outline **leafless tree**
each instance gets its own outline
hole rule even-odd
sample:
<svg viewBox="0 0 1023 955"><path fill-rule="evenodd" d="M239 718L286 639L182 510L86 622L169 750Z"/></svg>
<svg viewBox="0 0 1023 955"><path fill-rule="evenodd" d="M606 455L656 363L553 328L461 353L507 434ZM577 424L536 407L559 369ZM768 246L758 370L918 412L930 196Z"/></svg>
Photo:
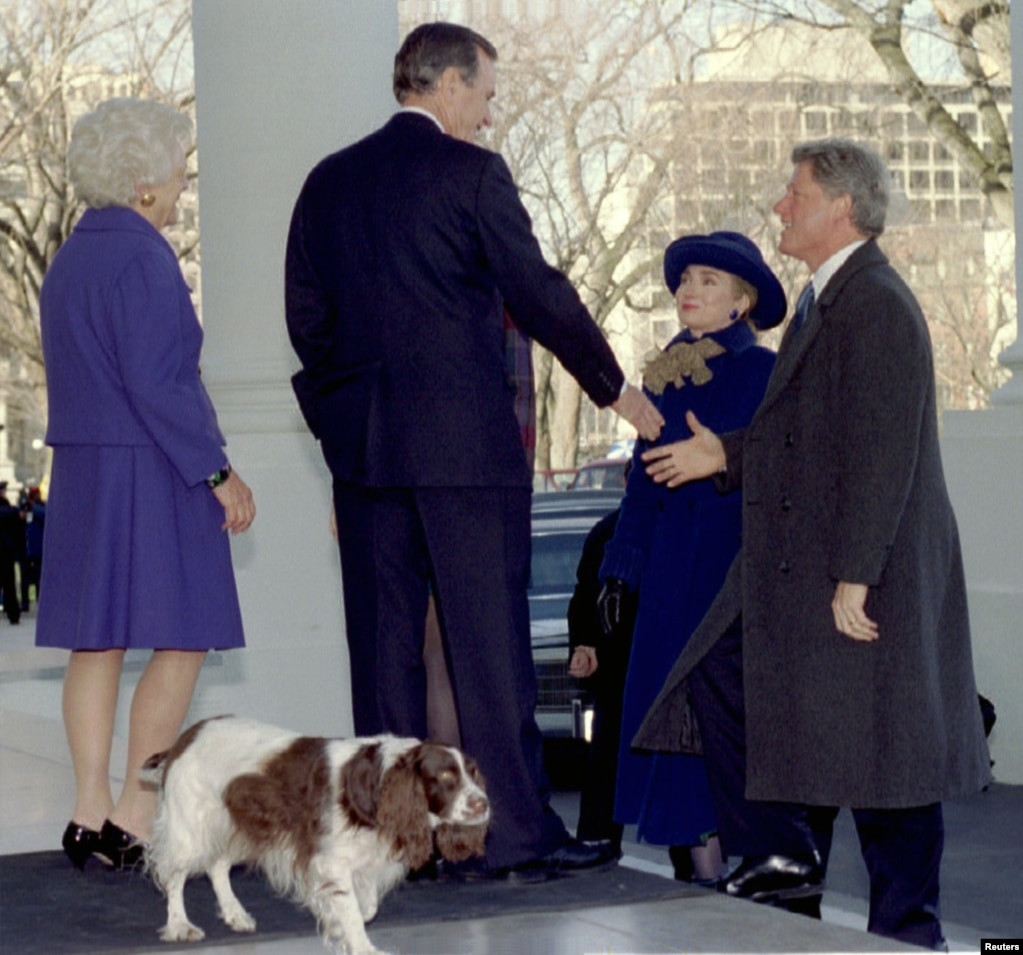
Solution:
<svg viewBox="0 0 1023 955"><path fill-rule="evenodd" d="M660 257L666 242L681 232L734 227L757 239L788 287L796 291L805 279L799 264L779 257L774 250L772 206L790 172L788 149L809 126L799 118L821 104L821 95L848 120L841 132L883 143L889 131L879 127L880 101L901 97L933 137L979 185L997 218L1011 222L1011 159L999 99L1008 87L1007 8L995 3L970 14L966 0L935 0L924 16L909 15L908 0L720 0L572 3L569 11L541 22L494 18L490 3L431 4L430 15L463 17L496 41L500 54L496 128L489 144L508 159L550 260L570 276L632 375L636 375L644 354L674 330L672 306L659 278ZM582 443L590 454L605 449L614 424L609 415L597 413L551 356L536 350L540 466L572 466ZM793 68L774 66L769 51L752 73L746 62L755 46L775 42L779 33L818 36L814 49ZM950 380L963 373L975 384L991 377L980 372L988 349L980 341L964 365L962 347L950 348L938 373ZM946 97L957 85L971 94L982 123L973 131L959 124L946 106ZM953 325L960 314L959 342L989 335L952 308L946 294L936 323ZM782 83L790 100L790 127L762 127L782 121L760 106L776 98ZM712 67L731 54L736 68L716 84ZM879 98L855 111L845 105L870 94ZM948 387L944 394L958 402L969 389ZM872 72L870 90L864 84L866 68Z"/></svg>
<svg viewBox="0 0 1023 955"><path fill-rule="evenodd" d="M973 0L931 0L922 4L906 0L705 0L718 6L722 16L741 10L755 25L797 23L810 25L835 38L854 36L881 62L892 87L930 131L932 136L975 177L999 222L1013 229L1012 157L1005 115L998 109L998 91L1010 88L1009 0L978 3ZM976 132L964 130L945 105L949 87L969 90L982 121Z"/></svg>

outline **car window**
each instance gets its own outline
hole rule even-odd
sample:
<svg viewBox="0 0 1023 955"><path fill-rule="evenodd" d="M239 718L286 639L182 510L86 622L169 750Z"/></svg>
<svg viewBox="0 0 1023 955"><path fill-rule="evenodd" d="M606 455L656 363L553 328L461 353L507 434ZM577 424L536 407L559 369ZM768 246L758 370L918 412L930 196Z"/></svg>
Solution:
<svg viewBox="0 0 1023 955"><path fill-rule="evenodd" d="M539 535L533 538L530 589L536 591L556 589L574 589L577 568L584 540L584 534L578 532Z"/></svg>

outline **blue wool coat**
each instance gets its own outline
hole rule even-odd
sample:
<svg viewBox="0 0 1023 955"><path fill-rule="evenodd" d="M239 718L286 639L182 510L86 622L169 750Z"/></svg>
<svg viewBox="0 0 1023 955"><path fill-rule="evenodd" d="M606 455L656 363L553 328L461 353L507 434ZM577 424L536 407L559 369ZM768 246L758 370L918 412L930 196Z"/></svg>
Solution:
<svg viewBox="0 0 1023 955"><path fill-rule="evenodd" d="M716 595L739 548L742 522L740 493L721 494L710 479L670 489L647 478L640 457L651 445L641 441L638 446L615 534L607 549L601 569L601 579L620 578L641 595L626 679L615 813L618 822L639 825L639 837L655 844L676 845L694 844L716 827L701 757L632 751L628 745L678 655ZM667 444L692 436L684 418L689 410L714 431L728 431L747 425L763 396L774 362L774 354L758 345L749 325L742 322L707 336L726 350L705 362L713 377L702 385L686 378L680 387L668 383L661 395L646 391L667 421L658 444ZM685 331L668 344L693 340Z"/></svg>

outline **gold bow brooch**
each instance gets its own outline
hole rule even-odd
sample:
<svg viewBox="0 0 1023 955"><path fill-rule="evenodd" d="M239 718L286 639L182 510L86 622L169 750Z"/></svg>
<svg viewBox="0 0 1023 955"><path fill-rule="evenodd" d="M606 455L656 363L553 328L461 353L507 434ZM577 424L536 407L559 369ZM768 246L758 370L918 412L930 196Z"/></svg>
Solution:
<svg viewBox="0 0 1023 955"><path fill-rule="evenodd" d="M651 393L661 395L669 383L678 388L684 387L686 377L696 386L703 385L712 379L713 374L706 364L706 360L724 353L726 349L711 338L703 338L695 342L679 342L662 351L645 365L643 372L643 384Z"/></svg>

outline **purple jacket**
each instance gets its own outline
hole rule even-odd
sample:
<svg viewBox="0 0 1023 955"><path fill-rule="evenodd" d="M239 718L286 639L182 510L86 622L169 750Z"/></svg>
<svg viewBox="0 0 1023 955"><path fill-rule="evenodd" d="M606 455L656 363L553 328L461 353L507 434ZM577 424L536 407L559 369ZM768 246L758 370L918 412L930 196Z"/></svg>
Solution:
<svg viewBox="0 0 1023 955"><path fill-rule="evenodd" d="M49 418L46 440L49 445L155 445L162 450L188 487L197 485L225 464L224 441L211 402L198 374L203 335L176 257L168 242L141 215L123 207L87 210L51 265L43 283L40 302L42 343L47 374Z"/></svg>

